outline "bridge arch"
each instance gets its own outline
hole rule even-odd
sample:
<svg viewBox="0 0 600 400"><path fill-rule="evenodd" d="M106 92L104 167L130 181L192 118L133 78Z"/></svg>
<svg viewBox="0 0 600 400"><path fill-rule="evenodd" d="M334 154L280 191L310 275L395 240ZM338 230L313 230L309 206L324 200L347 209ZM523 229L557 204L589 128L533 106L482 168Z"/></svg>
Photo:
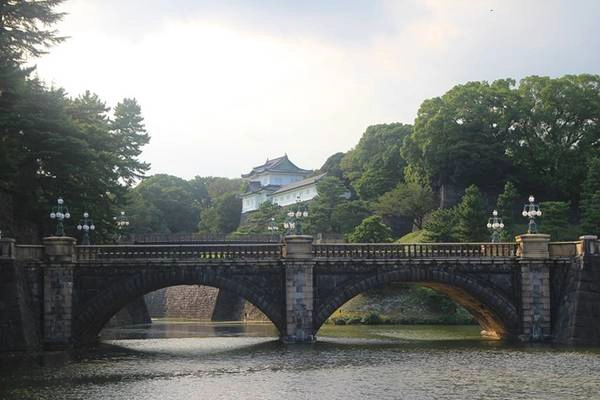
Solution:
<svg viewBox="0 0 600 400"><path fill-rule="evenodd" d="M388 285L396 283L413 283L428 287L443 293L470 312L484 330L499 337L515 337L519 331L519 313L515 304L488 283L474 277L454 271L448 271L440 267L425 269L404 266L391 271L383 272L360 279L353 280L336 288L331 296L325 296L321 304L316 305L313 321L315 335L328 318L340 307L353 298L358 295L372 289L381 289Z"/></svg>
<svg viewBox="0 0 600 400"><path fill-rule="evenodd" d="M282 311L276 302L272 301L266 293L257 285L228 276L208 271L204 267L185 270L174 270L170 272L163 270L150 271L146 270L132 274L123 279L114 280L99 293L88 300L79 308L79 312L75 314L73 322L73 341L77 344L95 343L100 332L113 315L137 298L153 291L167 287L181 285L204 285L227 290L250 302L266 315L279 331L283 332L285 322Z"/></svg>

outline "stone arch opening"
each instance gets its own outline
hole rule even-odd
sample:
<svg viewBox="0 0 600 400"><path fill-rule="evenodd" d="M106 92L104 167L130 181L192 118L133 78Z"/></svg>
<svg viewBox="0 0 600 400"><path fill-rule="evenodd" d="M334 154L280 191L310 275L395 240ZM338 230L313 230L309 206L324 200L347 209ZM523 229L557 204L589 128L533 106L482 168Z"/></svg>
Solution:
<svg viewBox="0 0 600 400"><path fill-rule="evenodd" d="M86 344L95 342L101 330L118 311L136 299L148 293L167 287L182 285L201 285L229 291L248 301L257 308L270 320L280 333L284 330L284 320L282 312L277 305L270 301L260 288L246 282L240 282L229 278L206 273L202 270L195 270L184 273L166 274L162 271L131 275L125 279L121 279L112 283L103 291L86 302L74 317L73 336L74 344Z"/></svg>
<svg viewBox="0 0 600 400"><path fill-rule="evenodd" d="M315 335L328 318L339 308L356 296L372 289L381 289L393 284L402 283L408 283L428 287L444 294L468 311L488 335L503 338L513 338L519 333L519 314L514 304L502 294L475 278L456 272L451 273L438 269L425 271L412 268L392 271L352 282L337 289L334 294L326 298L323 303L317 305L314 316L314 331Z"/></svg>

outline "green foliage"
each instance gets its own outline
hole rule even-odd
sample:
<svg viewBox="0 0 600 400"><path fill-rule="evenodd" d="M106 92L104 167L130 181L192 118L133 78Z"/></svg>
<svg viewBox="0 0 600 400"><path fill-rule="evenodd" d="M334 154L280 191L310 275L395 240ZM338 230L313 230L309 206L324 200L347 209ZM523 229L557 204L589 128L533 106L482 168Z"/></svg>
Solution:
<svg viewBox="0 0 600 400"><path fill-rule="evenodd" d="M413 221L414 226L418 229L422 229L423 224L423 220L426 214L434 208L435 204L433 194L428 187L423 187L414 183L401 183L395 188L379 197L372 207L376 213L384 218L392 216L405 217L410 217Z"/></svg>
<svg viewBox="0 0 600 400"><path fill-rule="evenodd" d="M212 235L226 235L236 230L239 225L241 214L242 202L237 193L226 193L212 202L212 206L204 209L201 212L200 222L197 229L202 233Z"/></svg>
<svg viewBox="0 0 600 400"><path fill-rule="evenodd" d="M329 233L335 231L332 221L332 215L337 206L346 200L342 197L347 191L339 179L331 176L326 176L317 182L317 188L318 196L312 200L309 206L309 216L307 220L306 232L317 233Z"/></svg>
<svg viewBox="0 0 600 400"><path fill-rule="evenodd" d="M515 185L509 181L504 185L504 190L498 197L496 205L496 208L505 226L501 234L501 241L513 241L516 234L517 234L516 225L520 217L520 209L522 205L520 201L520 197Z"/></svg>
<svg viewBox="0 0 600 400"><path fill-rule="evenodd" d="M582 221L580 233L583 235L595 235L600 237L600 191L596 191L594 194L587 198L582 206L582 210L581 219Z"/></svg>
<svg viewBox="0 0 600 400"><path fill-rule="evenodd" d="M349 233L367 217L372 214L366 204L366 203L360 200L350 201L343 199L340 203L335 206L331 214L331 231L335 233L345 234Z"/></svg>
<svg viewBox="0 0 600 400"><path fill-rule="evenodd" d="M5 1L0 2L0 53L2 57L18 62L22 62L29 56L36 57L46 53L46 49L58 43L62 42L65 38L57 36L57 31L49 27L63 19L65 14L56 12L55 8L63 2L63 0Z"/></svg>
<svg viewBox="0 0 600 400"><path fill-rule="evenodd" d="M457 213L454 208L449 208L445 209L437 209L426 216L423 226L424 228L424 236L425 242L454 242L457 240L455 236L454 229L458 219Z"/></svg>
<svg viewBox="0 0 600 400"><path fill-rule="evenodd" d="M600 145L600 76L596 75L582 74L580 75L567 75L557 78L532 76L522 79L517 90L519 98L519 113L507 138L506 150L519 174L519 182L541 198L550 198L577 203L586 174L588 161L599 153Z"/></svg>
<svg viewBox="0 0 600 400"><path fill-rule="evenodd" d="M475 185L471 185L466 190L461 202L456 208L456 221L455 236L459 241L466 242L481 242L489 240L489 236L486 225L488 215L483 196L479 190Z"/></svg>
<svg viewBox="0 0 600 400"><path fill-rule="evenodd" d="M346 153L340 152L330 155L318 172L319 174L324 173L331 177L335 177L341 180L345 179L344 178L343 173L341 166L341 162Z"/></svg>
<svg viewBox="0 0 600 400"><path fill-rule="evenodd" d="M361 243L383 243L392 241L392 233L390 228L386 225L382 223L381 217L377 216L371 216L366 218L348 235L348 239L350 242Z"/></svg>
<svg viewBox="0 0 600 400"><path fill-rule="evenodd" d="M402 150L402 155L411 166L410 170L412 175L425 174L418 180L430 182L436 189L450 184L459 187L465 187L472 183L484 188L506 176L509 164L504 151L505 146L503 140L513 119L516 96L511 90L514 85L513 80L499 80L490 85L485 82L470 82L464 85L457 85L441 97L425 100L418 111L413 132L406 140Z"/></svg>
<svg viewBox="0 0 600 400"><path fill-rule="evenodd" d="M221 177L204 177L196 176L192 181L192 185L203 186L208 193L208 197L211 199L216 199L228 193L234 193L241 194L244 190L244 181L241 179L232 179Z"/></svg>
<svg viewBox="0 0 600 400"><path fill-rule="evenodd" d="M420 230L412 232L411 232L403 236L395 242L400 243L423 243L427 242L427 232L424 230Z"/></svg>
<svg viewBox="0 0 600 400"><path fill-rule="evenodd" d="M131 191L131 204L128 208L131 224L131 231L137 233L190 233L195 232L199 221L201 205L204 199L200 198L190 182L177 177L163 174L158 174L145 179Z"/></svg>
<svg viewBox="0 0 600 400"><path fill-rule="evenodd" d="M376 125L368 127L356 147L350 151L342 158L340 166L344 174L350 181L353 187L363 200L374 199L395 187L403 178L402 172L406 164L400 154L403 140L412 130L412 126L399 123Z"/></svg>
<svg viewBox="0 0 600 400"><path fill-rule="evenodd" d="M126 98L115 106L114 111L114 118L110 123L112 134L117 143L117 161L118 159L117 171L119 175L128 185L132 184L146 172L149 168L149 164L138 161L137 157L141 155L141 147L145 145L149 142L150 138L146 131L141 113L141 108L135 99L130 99Z"/></svg>
<svg viewBox="0 0 600 400"><path fill-rule="evenodd" d="M595 157L589 161L587 175L583 185L582 199L580 204L581 214L581 234L586 235L593 235L600 236L600 157Z"/></svg>
<svg viewBox="0 0 600 400"><path fill-rule="evenodd" d="M283 233L282 226L285 219L285 210L278 205L267 201L261 204L257 210L249 214L247 221L234 232L235 235L268 234L278 235ZM273 222L278 229L279 230L276 232L269 231L268 227L272 224Z"/></svg>
<svg viewBox="0 0 600 400"><path fill-rule="evenodd" d="M565 202L555 201L550 201L548 202L541 202L540 207L542 211L542 215L539 219L538 231L542 233L551 235L551 240L556 241L560 241L574 239L571 235L569 224L569 204Z"/></svg>

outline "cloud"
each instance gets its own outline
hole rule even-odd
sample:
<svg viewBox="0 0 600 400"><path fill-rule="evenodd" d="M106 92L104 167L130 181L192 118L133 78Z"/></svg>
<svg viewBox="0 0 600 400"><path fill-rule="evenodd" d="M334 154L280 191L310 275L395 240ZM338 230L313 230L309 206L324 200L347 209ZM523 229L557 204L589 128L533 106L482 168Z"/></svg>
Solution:
<svg viewBox="0 0 600 400"><path fill-rule="evenodd" d="M186 177L201 175L237 176L251 166L286 152L303 168L318 168L330 154L353 147L368 124L398 121L411 123L422 100L442 94L455 84L470 80L520 77L531 74L598 73L599 54L590 50L598 47L598 28L593 19L599 6L592 2L531 1L524 5L516 1L356 1L322 2L164 1L80 1L66 3L70 14L59 29L72 38L38 61L40 75L75 94L90 88L113 105L123 97L135 97L140 101L152 139L142 157L152 163L152 173L164 172Z"/></svg>

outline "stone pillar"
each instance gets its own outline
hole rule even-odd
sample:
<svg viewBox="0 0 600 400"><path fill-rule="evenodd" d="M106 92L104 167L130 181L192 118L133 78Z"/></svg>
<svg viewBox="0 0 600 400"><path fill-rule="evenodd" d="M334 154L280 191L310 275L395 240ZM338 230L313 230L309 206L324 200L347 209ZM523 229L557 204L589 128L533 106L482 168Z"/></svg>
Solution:
<svg viewBox="0 0 600 400"><path fill-rule="evenodd" d="M526 234L515 237L519 248L521 271L521 318L522 332L520 336L521 340L542 341L551 338L550 278L550 273L548 264L549 254L548 246L550 239L550 235L540 234Z"/></svg>
<svg viewBox="0 0 600 400"><path fill-rule="evenodd" d="M45 254L48 261L44 267L44 320L43 333L45 345L51 347L63 347L72 345L72 313L73 297L75 244L76 240L70 237L48 237L43 239Z"/></svg>
<svg viewBox="0 0 600 400"><path fill-rule="evenodd" d="M578 244L577 251L578 255L582 256L587 255L600 254L600 245L598 241L598 237L594 235L587 235L579 237L580 243Z"/></svg>
<svg viewBox="0 0 600 400"><path fill-rule="evenodd" d="M15 247L15 240L11 238L3 238L1 239L0 240L0 258L5 259L14 259L16 258Z"/></svg>
<svg viewBox="0 0 600 400"><path fill-rule="evenodd" d="M313 306L314 302L313 289L313 269L315 264L312 253L313 236L298 235L284 237L284 253L286 308L286 329L282 336L282 340L286 343L311 343L315 341L313 329Z"/></svg>

